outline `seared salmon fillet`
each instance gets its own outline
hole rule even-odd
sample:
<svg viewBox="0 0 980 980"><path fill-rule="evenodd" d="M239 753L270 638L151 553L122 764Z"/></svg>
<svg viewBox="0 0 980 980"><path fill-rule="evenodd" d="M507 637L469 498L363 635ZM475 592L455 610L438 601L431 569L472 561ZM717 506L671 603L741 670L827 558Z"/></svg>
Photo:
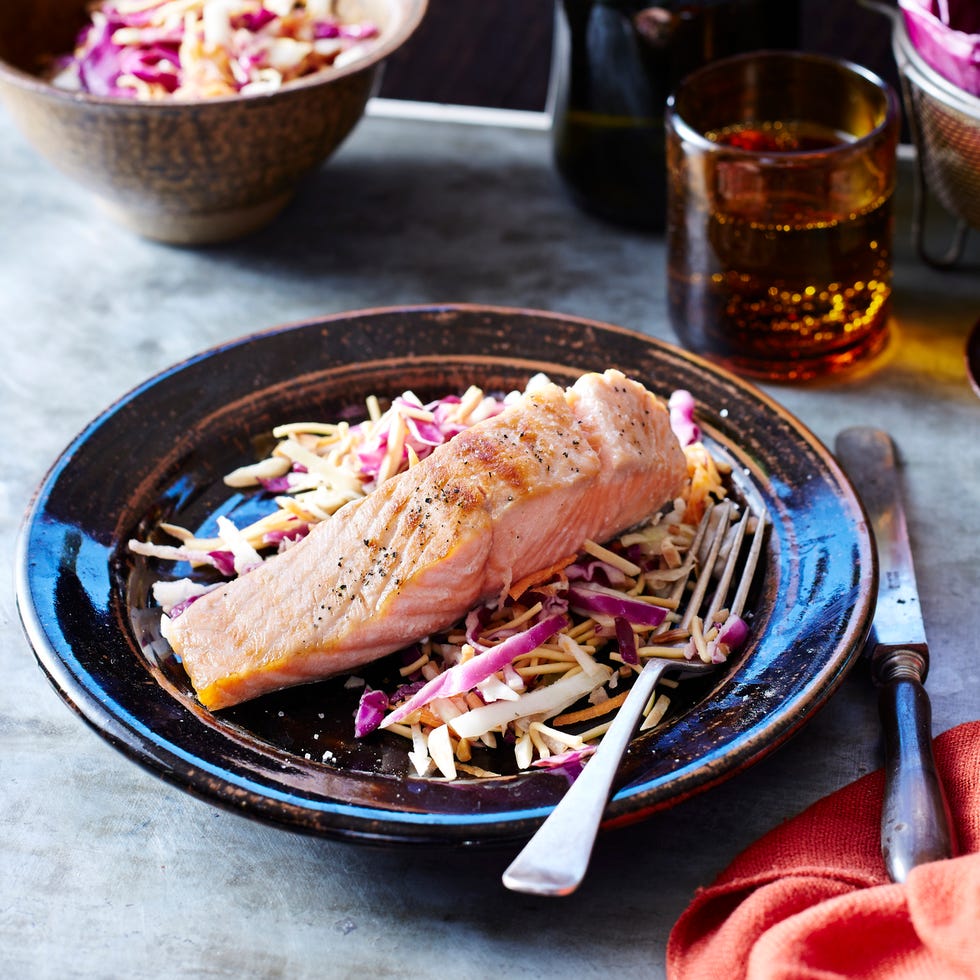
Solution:
<svg viewBox="0 0 980 980"><path fill-rule="evenodd" d="M384 482L374 493L346 505L292 548L195 601L168 625L167 638L181 659L202 704L211 709L227 707L271 691L349 671L451 625L481 601L501 594L513 582L581 551L585 540L604 541L653 514L680 491L687 474L685 455L671 429L666 407L642 386L617 371L584 375L567 391L549 382L527 392L512 406L454 437L412 468Z"/></svg>

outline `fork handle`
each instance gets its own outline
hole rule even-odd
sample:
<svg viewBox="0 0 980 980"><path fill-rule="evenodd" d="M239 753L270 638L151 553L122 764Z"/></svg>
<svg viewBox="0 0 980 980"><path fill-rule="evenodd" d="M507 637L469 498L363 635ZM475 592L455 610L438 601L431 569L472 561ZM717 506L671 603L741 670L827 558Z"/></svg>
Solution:
<svg viewBox="0 0 980 980"><path fill-rule="evenodd" d="M511 890L545 896L561 896L573 892L584 878L616 773L637 721L661 674L669 664L651 659L638 675L629 693L595 752L558 804L503 875L503 884Z"/></svg>

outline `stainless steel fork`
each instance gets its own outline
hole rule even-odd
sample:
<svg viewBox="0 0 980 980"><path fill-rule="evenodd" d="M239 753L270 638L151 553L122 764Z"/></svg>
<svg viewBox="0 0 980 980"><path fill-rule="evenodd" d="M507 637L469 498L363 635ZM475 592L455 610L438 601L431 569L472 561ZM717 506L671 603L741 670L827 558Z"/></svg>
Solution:
<svg viewBox="0 0 980 980"><path fill-rule="evenodd" d="M503 875L503 884L511 890L546 896L560 896L572 893L584 878L618 767L642 712L664 672L670 670L684 674L701 674L712 671L717 665L697 660L652 657L646 662L597 749L565 795ZM752 514L747 507L739 523L731 523L732 505L726 501L713 507L703 519L688 555L701 557L694 562L701 570L681 619L681 625L688 628L702 608L712 580L717 583L711 600L705 609L703 620L708 623L731 595L730 615L741 615L762 547L764 518L756 514L756 525L734 594L733 583ZM710 574L724 546L729 551L717 579ZM685 576L674 589L678 599L689 579Z"/></svg>

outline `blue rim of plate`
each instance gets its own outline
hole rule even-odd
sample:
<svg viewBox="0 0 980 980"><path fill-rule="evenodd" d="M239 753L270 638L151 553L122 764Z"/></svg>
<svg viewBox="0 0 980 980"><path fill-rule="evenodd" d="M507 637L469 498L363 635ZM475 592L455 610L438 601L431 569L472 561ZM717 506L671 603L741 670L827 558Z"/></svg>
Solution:
<svg viewBox="0 0 980 980"><path fill-rule="evenodd" d="M878 575L873 546L859 499L829 452L802 424L753 386L664 342L609 324L543 311L455 304L361 310L280 327L210 349L147 380L93 420L61 454L35 494L19 538L16 574L17 608L38 662L63 700L107 741L158 776L207 801L291 830L353 841L392 845L470 846L517 843L529 837L568 787L562 772L541 770L453 782L409 776L403 741L385 732L357 742L352 732L352 695L338 680L308 685L214 715L200 706L160 635L148 585L162 569L127 552L128 538L150 534L162 519L194 526L217 508L232 515L251 504L220 484L223 472L251 458L272 426L297 415L330 418L358 408L369 393L390 396L410 388L429 398L476 383L497 391L515 388L539 371L564 384L586 371L617 367L665 397L679 387L693 392L708 447L731 462L734 493L767 508L771 523L752 605L750 640L735 662L659 728L633 738L603 825L630 823L728 779L777 748L804 725L835 691L858 656L870 627Z"/></svg>

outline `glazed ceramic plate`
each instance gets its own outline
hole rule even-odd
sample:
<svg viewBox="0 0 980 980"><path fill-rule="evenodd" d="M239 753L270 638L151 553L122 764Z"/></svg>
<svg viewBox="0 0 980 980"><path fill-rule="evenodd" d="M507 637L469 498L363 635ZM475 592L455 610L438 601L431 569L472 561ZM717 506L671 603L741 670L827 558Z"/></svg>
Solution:
<svg viewBox="0 0 980 980"><path fill-rule="evenodd" d="M201 529L219 512L244 522L261 503L224 487L223 474L263 453L273 425L299 417L333 419L360 413L367 395L391 396L411 388L425 400L477 383L492 391L519 388L537 371L567 385L584 371L617 367L663 396L680 387L693 392L707 444L733 464L733 493L766 508L771 518L762 570L751 598L750 640L737 659L709 681L687 682L666 725L633 739L606 824L631 821L712 786L769 753L807 722L839 685L870 628L876 571L868 530L855 495L831 456L806 429L757 390L664 343L605 324L531 311L455 306L364 311L286 327L210 350L153 378L97 418L62 455L41 485L21 536L17 585L20 614L40 664L61 696L108 741L153 772L217 804L296 830L342 838L389 843L457 845L513 842L527 838L565 791L567 779L557 771L505 772L499 778L451 782L410 776L404 739L386 732L355 740L352 719L358 693L338 679L293 689L212 715L197 703L183 671L159 633L159 614L150 597L151 582L172 570L127 552L128 538L149 536L161 520ZM383 661L366 672L373 683L383 683L391 665ZM497 771L501 760L475 760Z"/></svg>

